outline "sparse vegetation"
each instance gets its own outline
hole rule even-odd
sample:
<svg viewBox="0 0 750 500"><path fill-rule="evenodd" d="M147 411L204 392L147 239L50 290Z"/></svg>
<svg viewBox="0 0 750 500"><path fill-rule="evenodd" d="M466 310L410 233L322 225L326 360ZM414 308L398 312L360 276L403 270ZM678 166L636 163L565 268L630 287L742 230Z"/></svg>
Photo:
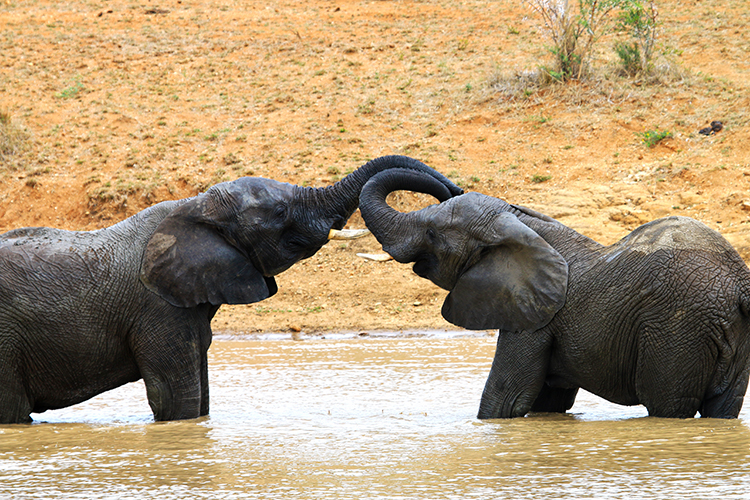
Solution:
<svg viewBox="0 0 750 500"><path fill-rule="evenodd" d="M653 70L653 60L655 45L657 37L657 21L658 13L654 1L629 0L619 14L617 28L628 35L629 41L617 41L614 46L622 70L626 75L633 76L648 74Z"/></svg>
<svg viewBox="0 0 750 500"><path fill-rule="evenodd" d="M75 83L64 89L57 94L57 97L61 99L69 99L78 96L81 91L85 88L83 84L79 81L76 81Z"/></svg>
<svg viewBox="0 0 750 500"><path fill-rule="evenodd" d="M28 135L25 131L15 124L9 112L0 109L0 167L5 168L11 168L12 163L11 159L25 151L28 146Z"/></svg>
<svg viewBox="0 0 750 500"><path fill-rule="evenodd" d="M224 164L228 166L235 165L240 163L243 161L235 153L230 151L230 152L225 155L222 160L223 160Z"/></svg>
<svg viewBox="0 0 750 500"><path fill-rule="evenodd" d="M612 24L612 13L626 1L624 0L526 0L524 2L542 17L544 35L552 42L548 49L554 57L555 63L549 67L543 67L544 71L554 80L563 82L572 79L580 79L586 72L596 42L609 31Z"/></svg>
<svg viewBox="0 0 750 500"><path fill-rule="evenodd" d="M530 180L534 183L542 183L548 181L552 179L552 176L550 175L534 174Z"/></svg>
<svg viewBox="0 0 750 500"><path fill-rule="evenodd" d="M642 142L650 148L654 147L660 142L665 139L673 137L673 135L670 131L662 130L649 130L641 133Z"/></svg>

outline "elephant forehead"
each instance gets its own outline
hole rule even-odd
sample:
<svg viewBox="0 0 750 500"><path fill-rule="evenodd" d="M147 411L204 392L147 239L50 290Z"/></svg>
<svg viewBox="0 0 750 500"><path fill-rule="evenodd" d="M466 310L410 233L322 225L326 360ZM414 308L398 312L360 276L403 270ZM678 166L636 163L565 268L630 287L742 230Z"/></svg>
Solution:
<svg viewBox="0 0 750 500"><path fill-rule="evenodd" d="M440 229L456 229L466 233L474 232L475 229L479 229L483 232L489 221L503 210L498 204L498 200L488 196L472 192L451 199L436 206L440 215L432 219Z"/></svg>
<svg viewBox="0 0 750 500"><path fill-rule="evenodd" d="M439 208L447 223L454 222L452 223L464 224L480 217L487 213L488 209L491 209L491 204L492 198L478 193L472 192L452 198L436 206Z"/></svg>
<svg viewBox="0 0 750 500"><path fill-rule="evenodd" d="M289 201L292 197L294 190L294 186L290 184L280 182L275 180L255 177L245 177L233 181L219 184L214 187L217 194L224 193L232 198L235 203L244 208L270 206L282 201Z"/></svg>

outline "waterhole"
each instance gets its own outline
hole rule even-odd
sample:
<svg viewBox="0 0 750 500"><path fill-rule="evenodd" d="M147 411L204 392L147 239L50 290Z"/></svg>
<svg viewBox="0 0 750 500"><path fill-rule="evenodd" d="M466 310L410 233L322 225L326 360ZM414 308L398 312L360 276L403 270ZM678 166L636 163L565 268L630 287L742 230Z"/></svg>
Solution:
<svg viewBox="0 0 750 500"><path fill-rule="evenodd" d="M495 347L495 337L445 334L414 338L331 338L305 341L216 339L209 351L211 410L209 417L190 421L153 423L142 382L130 384L73 407L34 415L33 425L0 426L0 498L35 499L184 499L191 498L234 499L308 498L312 499L631 498L746 498L750 491L750 419L745 408L738 420L689 419L681 420L647 418L645 408L616 406L587 393L581 393L569 415L537 415L505 421L478 421L475 416Z"/></svg>

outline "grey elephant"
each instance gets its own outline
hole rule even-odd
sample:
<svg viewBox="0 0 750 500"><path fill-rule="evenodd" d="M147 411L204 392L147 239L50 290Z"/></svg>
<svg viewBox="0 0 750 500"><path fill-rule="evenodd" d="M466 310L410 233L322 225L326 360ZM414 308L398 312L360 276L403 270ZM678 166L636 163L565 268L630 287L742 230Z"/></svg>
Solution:
<svg viewBox="0 0 750 500"><path fill-rule="evenodd" d="M331 230L340 230L357 207L361 188L373 174L395 167L414 169L434 178L452 195L462 192L456 185L420 162L399 155L374 159L333 185L325 188L305 188L268 179L246 177L216 185L196 197L157 204L111 227L86 233L48 228L21 228L0 235L0 423L30 422L30 413L69 406L121 385L143 378L155 420L187 419L205 415L209 412L207 353L212 337L210 322L221 304L245 304L260 301L277 292L274 276L315 253L328 241Z"/></svg>
<svg viewBox="0 0 750 500"><path fill-rule="evenodd" d="M393 170L373 176L361 193L360 210L366 223L388 254L401 263L414 262L414 273L449 291L441 312L449 322L470 329L499 329L497 347L478 413L479 419L519 417L531 411L564 412L572 407L579 387L620 405L644 405L651 416L689 418L699 412L702 417L737 418L748 385L750 346L750 271L732 246L718 233L687 217L668 217L645 224L612 246L603 246L541 213L478 193L468 193L408 214L394 211L385 201L388 193L395 190L426 192L445 199L445 187L416 172Z"/></svg>

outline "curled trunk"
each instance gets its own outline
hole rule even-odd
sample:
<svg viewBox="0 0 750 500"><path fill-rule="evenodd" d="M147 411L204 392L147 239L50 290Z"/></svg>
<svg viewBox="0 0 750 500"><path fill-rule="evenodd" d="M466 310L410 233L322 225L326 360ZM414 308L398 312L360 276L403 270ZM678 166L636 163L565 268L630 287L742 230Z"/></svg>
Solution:
<svg viewBox="0 0 750 500"><path fill-rule="evenodd" d="M446 200L455 195L446 185L434 177L413 170L399 169L393 169L376 175L365 185L360 196L360 209L366 224L376 237L383 247L395 260L404 263L413 261L413 253L419 246L417 241L409 242L417 236L414 231L417 213L402 213L389 206L386 199L391 192L405 190L432 195L441 202Z"/></svg>
<svg viewBox="0 0 750 500"><path fill-rule="evenodd" d="M360 204L360 194L365 184L373 177L379 173L396 169L422 173L444 188L443 195L449 198L463 193L462 189L445 177L418 160L405 156L391 155L373 159L333 185L325 188L303 188L303 197L312 199L308 206L322 208L326 216L336 219L333 229L341 229Z"/></svg>

